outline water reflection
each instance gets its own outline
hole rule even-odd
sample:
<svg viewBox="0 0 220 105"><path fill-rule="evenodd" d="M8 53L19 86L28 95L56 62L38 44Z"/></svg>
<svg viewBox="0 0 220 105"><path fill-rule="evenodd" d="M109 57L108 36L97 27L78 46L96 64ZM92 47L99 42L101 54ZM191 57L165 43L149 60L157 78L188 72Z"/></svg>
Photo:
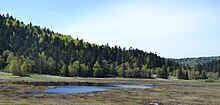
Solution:
<svg viewBox="0 0 220 105"><path fill-rule="evenodd" d="M82 82L76 83L47 83L43 82L41 83L37 82L39 83L27 83L28 85L43 86L57 86L53 88L48 88L44 91L46 92L27 92L25 93L32 94L75 94L84 93L95 92L108 90L112 89L129 88L136 88L141 89L152 88L151 86L139 85L135 85L119 84L107 84L91 83L80 83Z"/></svg>

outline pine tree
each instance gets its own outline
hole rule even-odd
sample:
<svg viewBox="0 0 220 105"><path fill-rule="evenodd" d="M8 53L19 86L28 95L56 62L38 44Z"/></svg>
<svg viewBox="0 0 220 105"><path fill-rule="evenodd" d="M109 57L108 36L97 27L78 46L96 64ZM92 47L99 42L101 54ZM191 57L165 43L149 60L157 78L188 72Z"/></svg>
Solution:
<svg viewBox="0 0 220 105"><path fill-rule="evenodd" d="M103 70L100 65L98 61L97 60L93 67L94 73L94 77L102 77L103 75Z"/></svg>
<svg viewBox="0 0 220 105"><path fill-rule="evenodd" d="M70 76L74 76L74 68L72 64L70 63L68 66L69 77Z"/></svg>
<svg viewBox="0 0 220 105"><path fill-rule="evenodd" d="M78 60L74 62L73 63L72 65L73 69L73 76L81 76L80 64Z"/></svg>
<svg viewBox="0 0 220 105"><path fill-rule="evenodd" d="M36 65L38 69L37 73L40 74L47 72L46 71L47 57L45 54L45 52L41 52L43 53L38 53L38 60L36 64L38 65Z"/></svg>
<svg viewBox="0 0 220 105"><path fill-rule="evenodd" d="M113 62L111 65L110 63L110 71L109 72L110 76L114 77L117 76L115 66Z"/></svg>
<svg viewBox="0 0 220 105"><path fill-rule="evenodd" d="M50 74L57 74L54 72L56 68L55 69L56 65L56 64L53 58L51 57L49 57L47 61L47 73Z"/></svg>
<svg viewBox="0 0 220 105"><path fill-rule="evenodd" d="M24 61L26 62L28 70L27 68L27 72L30 72L28 73L33 72L33 67L35 64L35 62L28 57L26 57Z"/></svg>
<svg viewBox="0 0 220 105"><path fill-rule="evenodd" d="M85 63L81 64L80 65L81 75L79 76L84 76L82 77L88 76L88 68Z"/></svg>
<svg viewBox="0 0 220 105"><path fill-rule="evenodd" d="M125 77L125 70L131 70L131 72L135 72L136 77L140 77L142 71L138 70L134 71L134 70L143 66L147 64L149 69L158 67L162 67L165 63L164 61L165 59L153 53L149 53L136 49L131 48L127 51L126 48L121 49L121 47L116 46L111 48L108 44L104 46L102 45L91 44L80 39L74 39L70 36L64 35L51 31L47 28L40 28L40 26L36 26L31 23L27 25L20 21L15 19L8 14L7 16L0 15L0 55L2 54L3 63L0 63L0 67L7 69L9 67L13 57L17 57L20 65L25 61L28 69L27 72L33 73L58 75L64 73L63 75L74 76L87 76L85 75L93 76L93 67L97 60L102 70L98 72L99 76L105 77L108 76L119 76ZM78 68L78 66L73 66L73 61L80 61L79 65L79 69L70 69L75 67ZM25 60L29 58L29 61ZM8 62L6 61L8 57ZM13 54L9 54L13 52Z"/></svg>
<svg viewBox="0 0 220 105"><path fill-rule="evenodd" d="M118 68L116 69L119 76L124 77L125 77L125 69L124 64L122 64L116 67Z"/></svg>
<svg viewBox="0 0 220 105"><path fill-rule="evenodd" d="M64 76L69 76L68 68L64 62L61 69L61 74Z"/></svg>

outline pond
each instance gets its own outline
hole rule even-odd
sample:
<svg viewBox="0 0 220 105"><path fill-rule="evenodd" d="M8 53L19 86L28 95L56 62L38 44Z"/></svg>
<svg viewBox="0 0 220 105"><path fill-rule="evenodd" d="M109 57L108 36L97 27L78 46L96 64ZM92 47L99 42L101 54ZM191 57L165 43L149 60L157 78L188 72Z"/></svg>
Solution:
<svg viewBox="0 0 220 105"><path fill-rule="evenodd" d="M136 85L120 84L111 84L95 83L86 83L82 82L72 83L63 83L57 82L59 83L54 82L50 83L44 82L36 82L32 83L23 83L25 84L39 86L56 86L52 88L48 88L43 92L34 92L30 91L25 93L30 94L76 94L85 93L96 92L108 90L113 89L130 88L136 88L141 89L152 88L152 86L140 85Z"/></svg>

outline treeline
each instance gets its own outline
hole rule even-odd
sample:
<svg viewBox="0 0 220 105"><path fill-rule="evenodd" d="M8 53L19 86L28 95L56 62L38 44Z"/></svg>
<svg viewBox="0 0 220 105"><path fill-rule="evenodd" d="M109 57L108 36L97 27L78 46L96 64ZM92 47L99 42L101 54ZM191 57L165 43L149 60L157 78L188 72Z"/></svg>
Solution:
<svg viewBox="0 0 220 105"><path fill-rule="evenodd" d="M26 25L8 14L5 16L0 14L0 69L20 76L29 76L30 73L45 74L65 76L74 77L72 76L83 77L116 77L139 78L154 78L158 77L167 79L170 76L174 76L180 79L201 79L212 78L217 79L219 76L219 62L210 64L198 65L196 67L192 67L185 65L181 65L170 59L165 59L161 57L154 53L150 53L137 49L130 48L128 49L119 47L121 46L110 47L108 44L99 46L95 44L91 44L78 39L79 38L74 39L70 36L63 35L58 33L55 33L46 28L41 28L30 23Z"/></svg>
<svg viewBox="0 0 220 105"><path fill-rule="evenodd" d="M220 57L218 56L214 57L205 57L193 58L179 59L175 59L175 63L176 62L180 65L180 69L177 70L175 75L180 79L185 79L183 78L192 79L209 79L207 78L214 79L219 79L220 67ZM172 60L173 62L173 59ZM174 74L173 75L174 77Z"/></svg>
<svg viewBox="0 0 220 105"><path fill-rule="evenodd" d="M187 58L175 59L171 59L169 60L173 60L179 64L183 66L187 66L194 67L198 65L199 64L205 64L213 61L214 60L220 60L220 56L214 56L212 57L205 57L191 58Z"/></svg>
<svg viewBox="0 0 220 105"><path fill-rule="evenodd" d="M0 53L1 63L0 67L6 71L23 76L28 74L21 73L25 71L29 73L47 74L69 76L84 76L107 77L112 77L119 76L126 77L126 75L134 71L143 72L142 68L145 66L148 69L159 67L166 65L165 59L153 53L148 53L141 50L130 48L129 49L123 48L123 50L120 46L110 47L108 44L99 46L95 44L91 44L78 39L74 39L68 36L53 32L46 28L40 28L39 26L35 26L31 23L27 25L17 20L8 14L5 16L0 14Z"/></svg>

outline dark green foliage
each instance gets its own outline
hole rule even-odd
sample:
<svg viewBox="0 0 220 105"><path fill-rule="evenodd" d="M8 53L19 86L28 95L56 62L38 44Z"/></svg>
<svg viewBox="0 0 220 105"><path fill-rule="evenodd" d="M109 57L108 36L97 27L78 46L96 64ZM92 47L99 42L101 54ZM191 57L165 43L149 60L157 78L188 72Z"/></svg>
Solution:
<svg viewBox="0 0 220 105"><path fill-rule="evenodd" d="M104 72L103 71L103 70L100 65L98 61L97 60L93 67L94 73L94 77L103 77Z"/></svg>
<svg viewBox="0 0 220 105"><path fill-rule="evenodd" d="M186 71L185 76L184 80L185 79L188 80L189 79L188 72L189 71Z"/></svg>
<svg viewBox="0 0 220 105"><path fill-rule="evenodd" d="M202 79L211 78L210 76L217 78L220 69L219 61L215 61L205 64L197 65L193 70L190 66L184 65L180 65L171 59L166 59L162 58L156 54L152 53L148 53L141 50L130 48L128 50L119 46L111 47L108 44L99 46L95 44L91 44L78 39L79 38L74 39L70 36L65 35L53 32L46 28L42 28L38 26L32 25L32 23L26 25L22 22L19 21L8 15L6 16L0 15L0 69L4 69L6 71L11 72L16 75L26 76L30 73L46 74L68 76L79 76L86 77L90 76L101 77L114 77L118 76L122 77L141 78L151 78L155 75L162 78L168 78L169 75L176 76L181 79Z"/></svg>
<svg viewBox="0 0 220 105"><path fill-rule="evenodd" d="M214 82L214 79L208 78L210 79L206 79L205 82Z"/></svg>
<svg viewBox="0 0 220 105"><path fill-rule="evenodd" d="M4 60L2 56L0 54L0 69L2 69L4 64Z"/></svg>
<svg viewBox="0 0 220 105"><path fill-rule="evenodd" d="M82 64L80 64L80 76L84 77L88 76L89 71L88 70L88 65L87 67L85 63Z"/></svg>
<svg viewBox="0 0 220 105"><path fill-rule="evenodd" d="M80 70L80 64L78 60L74 62L72 63L74 64L70 64L68 67L69 71L69 75L72 76L80 76L82 74Z"/></svg>
<svg viewBox="0 0 220 105"><path fill-rule="evenodd" d="M55 68L56 66L56 64L53 58L51 57L49 57L47 61L47 62L46 66L47 64L46 68L48 73L51 74L57 74L53 71L57 68Z"/></svg>
<svg viewBox="0 0 220 105"><path fill-rule="evenodd" d="M112 77L118 76L117 75L116 68L114 63L110 64L110 67L108 73L109 71L109 75L107 76Z"/></svg>
<svg viewBox="0 0 220 105"><path fill-rule="evenodd" d="M169 75L168 70L167 72L167 68L163 67L162 68L158 68L158 71L157 76L161 78L167 79Z"/></svg>
<svg viewBox="0 0 220 105"><path fill-rule="evenodd" d="M53 32L46 28L40 28L39 26L35 26L31 23L27 25L15 19L11 16L5 17L0 15L0 54L2 54L0 61L0 68L4 68L8 65L7 58L11 60L10 53L13 52L13 56L18 57L23 56L29 59L32 63L26 62L28 67L27 72L33 73L44 74L60 75L69 76L93 76L94 72L102 77L106 77L113 76L111 77L120 76L125 77L125 70L136 70L137 74L135 77L141 76L135 68L139 68L143 65L148 65L149 68L153 68L160 67L165 64L165 59L160 57L153 53L149 53L136 49L130 48L127 51L126 48L121 49L121 47L116 46L111 48L108 44L104 46L102 44L101 46L93 44L88 43L78 39L74 39L68 36ZM101 74L96 71L94 71L93 67L97 59L102 69ZM77 66L74 62L78 61ZM118 71L117 68L121 68Z"/></svg>
<svg viewBox="0 0 220 105"><path fill-rule="evenodd" d="M214 60L212 61L201 65L197 65L196 68L201 68L199 69L204 70L208 72L220 72L220 60Z"/></svg>
<svg viewBox="0 0 220 105"><path fill-rule="evenodd" d="M61 69L61 74L64 76L69 76L69 73L68 68L64 62Z"/></svg>
<svg viewBox="0 0 220 105"><path fill-rule="evenodd" d="M170 59L168 60L173 60L178 63L178 64L187 66L192 67L194 67L198 65L199 64L205 64L213 61L214 60L220 60L220 56L216 56L212 57L205 57L193 58L189 58L175 59Z"/></svg>
<svg viewBox="0 0 220 105"><path fill-rule="evenodd" d="M117 73L120 77L125 77L125 64L123 63L120 65L119 65L116 67Z"/></svg>
<svg viewBox="0 0 220 105"><path fill-rule="evenodd" d="M180 65L181 70L177 70L176 73L177 73L177 77L181 79L209 79L207 78L217 79L219 78L220 66L220 57L218 56L214 57L206 57L194 58L178 59L174 60L177 61L181 66Z"/></svg>

